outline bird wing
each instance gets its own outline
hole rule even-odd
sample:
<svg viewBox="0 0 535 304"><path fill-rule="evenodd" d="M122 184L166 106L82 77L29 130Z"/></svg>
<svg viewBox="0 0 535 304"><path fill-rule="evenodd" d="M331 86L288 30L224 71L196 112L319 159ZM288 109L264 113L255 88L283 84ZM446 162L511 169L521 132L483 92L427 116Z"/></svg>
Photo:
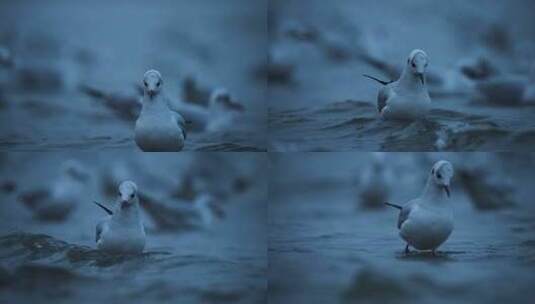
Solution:
<svg viewBox="0 0 535 304"><path fill-rule="evenodd" d="M107 226L108 221L106 220L102 220L97 224L96 229L95 242L97 242L98 243L102 235L104 230L108 228Z"/></svg>
<svg viewBox="0 0 535 304"><path fill-rule="evenodd" d="M391 89L388 84L379 90L377 101L377 108L379 113L381 113L382 109L387 105L387 101L390 96Z"/></svg>
<svg viewBox="0 0 535 304"><path fill-rule="evenodd" d="M105 206L95 201L94 200L94 204L95 204L104 210L107 214L111 216L112 214L113 216L113 211L108 208Z"/></svg>
<svg viewBox="0 0 535 304"><path fill-rule="evenodd" d="M414 207L416 202L413 200L404 205L400 212L398 219L398 229L401 229L402 224L407 220L410 214Z"/></svg>
<svg viewBox="0 0 535 304"><path fill-rule="evenodd" d="M167 103L169 108L173 111L180 113L180 115L184 117L184 120L188 122L188 129L193 130L204 130L207 124L208 120L208 112L205 108L195 104L190 104L178 101L173 101L167 98Z"/></svg>
<svg viewBox="0 0 535 304"><path fill-rule="evenodd" d="M186 122L185 120L178 112L172 111L172 113L176 122L180 129L181 129L184 140L185 140L187 136L186 131Z"/></svg>

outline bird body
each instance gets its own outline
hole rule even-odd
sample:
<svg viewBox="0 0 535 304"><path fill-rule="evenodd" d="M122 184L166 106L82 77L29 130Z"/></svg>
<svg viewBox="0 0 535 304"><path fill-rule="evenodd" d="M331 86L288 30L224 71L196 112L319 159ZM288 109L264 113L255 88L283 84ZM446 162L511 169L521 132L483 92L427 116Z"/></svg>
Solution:
<svg viewBox="0 0 535 304"><path fill-rule="evenodd" d="M399 79L392 82L385 82L369 76L365 75L367 77L375 80L384 85L379 91L377 101L377 108L381 117L385 119L407 119L412 120L424 117L429 111L431 103L431 99L428 92L425 79L425 73L428 63L427 55L424 51L416 49L411 52Z"/></svg>
<svg viewBox="0 0 535 304"><path fill-rule="evenodd" d="M163 84L160 73L154 70L150 70L145 73L144 82L144 93L142 110L135 124L135 140L137 145L144 151L178 151L182 150L186 138L185 121L181 115L177 112L173 111L169 108L169 103L163 95L161 87Z"/></svg>
<svg viewBox="0 0 535 304"><path fill-rule="evenodd" d="M416 199L408 203L410 206L409 218L403 222L399 228L401 237L410 245L419 250L433 250L440 246L449 236L453 229L453 214L449 206L442 206L439 204L431 202L425 202L420 199Z"/></svg>
<svg viewBox="0 0 535 304"><path fill-rule="evenodd" d="M85 189L89 174L81 164L73 160L68 160L63 163L61 167L61 174L53 183L49 189L39 189L30 191L21 195L19 200L27 206L32 212L35 218L44 221L64 221L72 212L76 208L76 204Z"/></svg>
<svg viewBox="0 0 535 304"><path fill-rule="evenodd" d="M110 215L105 219L99 222L96 227L96 237L97 249L111 253L130 254L141 253L145 246L146 235L139 208L139 200L137 194L137 187L132 181L124 181L119 187L119 196L120 200L119 205L113 212L105 207L97 203L101 207Z"/></svg>
<svg viewBox="0 0 535 304"><path fill-rule="evenodd" d="M426 88L421 85L416 85L408 88L398 81L396 81L383 87L379 92L378 103L379 112L381 116L386 119L416 119L425 116L429 111L431 103L431 100Z"/></svg>
<svg viewBox="0 0 535 304"><path fill-rule="evenodd" d="M434 164L429 177L427 183L421 196L408 202L405 206L400 206L388 203L386 204L401 210L398 219L398 226L400 237L408 243L405 250L407 253L409 245L419 250L431 250L434 252L449 236L453 230L453 212L449 200L450 192L449 188L450 180L453 175L453 168L449 162L443 160Z"/></svg>

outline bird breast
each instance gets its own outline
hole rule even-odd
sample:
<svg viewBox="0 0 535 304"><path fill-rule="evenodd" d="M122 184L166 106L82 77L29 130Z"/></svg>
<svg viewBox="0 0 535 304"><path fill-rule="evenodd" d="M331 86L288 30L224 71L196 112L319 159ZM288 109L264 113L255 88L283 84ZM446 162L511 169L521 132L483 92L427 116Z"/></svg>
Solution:
<svg viewBox="0 0 535 304"><path fill-rule="evenodd" d="M124 225L119 225L112 220L110 226L102 236L97 245L100 250L116 253L141 253L145 246L145 234L144 229L141 223L126 226Z"/></svg>
<svg viewBox="0 0 535 304"><path fill-rule="evenodd" d="M445 209L431 210L420 207L415 207L415 210L411 211L409 217L402 225L400 231L401 237L414 247L420 250L424 250L435 249L447 239L453 230L453 223L451 211Z"/></svg>
<svg viewBox="0 0 535 304"><path fill-rule="evenodd" d="M135 130L135 141L142 150L147 151L180 151L183 147L183 136L182 131L169 111L165 113L140 115L139 119L136 121Z"/></svg>

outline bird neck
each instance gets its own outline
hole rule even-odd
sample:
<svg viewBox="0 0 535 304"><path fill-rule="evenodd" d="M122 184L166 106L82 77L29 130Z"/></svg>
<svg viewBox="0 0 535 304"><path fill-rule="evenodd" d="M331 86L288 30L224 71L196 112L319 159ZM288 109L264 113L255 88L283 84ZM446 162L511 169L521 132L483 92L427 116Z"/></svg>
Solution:
<svg viewBox="0 0 535 304"><path fill-rule="evenodd" d="M121 208L120 205L118 209L114 214L114 218L116 222L122 225L128 225L138 223L140 219L138 203L134 203L134 205L127 208Z"/></svg>
<svg viewBox="0 0 535 304"><path fill-rule="evenodd" d="M162 92L160 92L152 97L145 93L144 92L144 96L142 106L142 112L150 113L151 112L158 112L162 110L163 109L167 108L164 98L161 97Z"/></svg>
<svg viewBox="0 0 535 304"><path fill-rule="evenodd" d="M447 196L443 188L435 183L432 176L429 176L426 185L422 194L422 199L423 197L425 201L433 203L440 203L447 200Z"/></svg>
<svg viewBox="0 0 535 304"><path fill-rule="evenodd" d="M409 71L407 67L406 66L403 70L401 75L398 81L401 87L412 90L423 90L426 88L425 83L425 81L423 85L421 82L417 75L416 75L410 71ZM424 80L425 78L425 73L424 75Z"/></svg>

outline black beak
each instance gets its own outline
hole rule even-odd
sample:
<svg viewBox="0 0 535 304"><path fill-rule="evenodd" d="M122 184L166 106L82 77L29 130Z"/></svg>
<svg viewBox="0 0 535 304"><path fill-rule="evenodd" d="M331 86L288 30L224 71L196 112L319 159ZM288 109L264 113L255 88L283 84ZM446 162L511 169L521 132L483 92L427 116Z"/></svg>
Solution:
<svg viewBox="0 0 535 304"><path fill-rule="evenodd" d="M445 191L449 199L450 195L450 191L449 186L445 185L444 188Z"/></svg>
<svg viewBox="0 0 535 304"><path fill-rule="evenodd" d="M423 72L422 74L418 74L418 76L421 81L422 85L424 84L424 77Z"/></svg>
<svg viewBox="0 0 535 304"><path fill-rule="evenodd" d="M122 200L121 203L121 207L122 209L126 208L130 206L130 203L128 201L124 200Z"/></svg>

